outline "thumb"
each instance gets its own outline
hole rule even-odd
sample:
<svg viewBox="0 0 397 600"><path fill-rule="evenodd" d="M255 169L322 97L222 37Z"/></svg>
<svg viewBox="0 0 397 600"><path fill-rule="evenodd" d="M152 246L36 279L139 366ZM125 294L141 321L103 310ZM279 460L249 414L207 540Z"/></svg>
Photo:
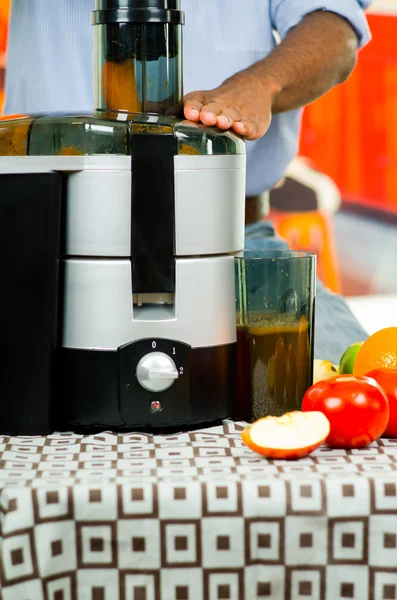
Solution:
<svg viewBox="0 0 397 600"><path fill-rule="evenodd" d="M200 121L200 111L203 106L204 102L204 93L200 91L190 93L185 96L183 101L184 107L184 115L186 119L193 121Z"/></svg>
<svg viewBox="0 0 397 600"><path fill-rule="evenodd" d="M175 104L168 109L166 113L168 115L170 115L178 117L182 117L183 115L183 100L181 100L176 104Z"/></svg>

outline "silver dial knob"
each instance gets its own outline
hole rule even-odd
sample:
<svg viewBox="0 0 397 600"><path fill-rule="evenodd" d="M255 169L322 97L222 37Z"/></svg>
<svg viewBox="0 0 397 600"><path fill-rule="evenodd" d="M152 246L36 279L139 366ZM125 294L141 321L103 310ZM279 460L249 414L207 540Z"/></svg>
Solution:
<svg viewBox="0 0 397 600"><path fill-rule="evenodd" d="M136 369L136 376L140 385L148 391L157 392L163 391L169 388L178 377L178 371L174 362L171 357L164 353L160 352L151 352L142 357L139 362Z"/></svg>

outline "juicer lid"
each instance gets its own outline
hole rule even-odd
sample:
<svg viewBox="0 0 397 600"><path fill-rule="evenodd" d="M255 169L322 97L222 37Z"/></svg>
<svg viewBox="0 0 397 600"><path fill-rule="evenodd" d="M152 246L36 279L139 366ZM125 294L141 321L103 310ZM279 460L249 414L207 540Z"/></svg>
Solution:
<svg viewBox="0 0 397 600"><path fill-rule="evenodd" d="M180 10L180 0L95 0L95 9L92 15L92 21L93 25L117 23L168 23L176 25L184 25L184 12Z"/></svg>
<svg viewBox="0 0 397 600"><path fill-rule="evenodd" d="M122 111L99 111L91 113L79 113L71 114L57 113L46 115L17 115L0 117L0 157L15 157L60 156L64 157L101 156L131 156L130 142L132 137L142 135L172 135L175 140L175 154L197 156L224 155L245 155L245 143L237 134L174 117L170 115L133 113Z"/></svg>

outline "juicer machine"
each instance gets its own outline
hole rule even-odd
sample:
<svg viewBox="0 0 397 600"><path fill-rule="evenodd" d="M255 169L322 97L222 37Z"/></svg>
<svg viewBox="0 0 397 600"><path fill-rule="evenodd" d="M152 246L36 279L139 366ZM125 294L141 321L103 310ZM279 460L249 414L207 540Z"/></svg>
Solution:
<svg viewBox="0 0 397 600"><path fill-rule="evenodd" d="M17 115L0 119L0 277L3 285L0 297L0 433L35 434L69 430L172 428L215 422L232 415L235 392L236 337L234 255L244 248L245 144L233 134L169 116L182 99L182 28L184 17L177 0L96 0L93 22L95 33L95 111L91 114Z"/></svg>

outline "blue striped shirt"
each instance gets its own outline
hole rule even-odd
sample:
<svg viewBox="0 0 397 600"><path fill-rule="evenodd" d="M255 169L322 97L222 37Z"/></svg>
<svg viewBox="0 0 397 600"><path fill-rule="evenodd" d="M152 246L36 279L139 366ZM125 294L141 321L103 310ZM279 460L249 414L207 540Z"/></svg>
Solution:
<svg viewBox="0 0 397 600"><path fill-rule="evenodd" d="M6 113L35 113L39 112L92 110L94 102L93 61L93 30L90 13L94 7L94 0L13 0L11 17L6 84ZM357 32L361 47L371 38L363 10L372 0L183 0L181 4L186 16L186 24L183 29L184 49L184 93L199 89L210 89L216 87L231 75L268 55L275 44L273 29L282 38L308 13L318 10L332 11L346 18ZM247 195L255 195L268 189L281 177L297 150L301 115L301 109L274 116L268 133L258 141L247 143Z"/></svg>

